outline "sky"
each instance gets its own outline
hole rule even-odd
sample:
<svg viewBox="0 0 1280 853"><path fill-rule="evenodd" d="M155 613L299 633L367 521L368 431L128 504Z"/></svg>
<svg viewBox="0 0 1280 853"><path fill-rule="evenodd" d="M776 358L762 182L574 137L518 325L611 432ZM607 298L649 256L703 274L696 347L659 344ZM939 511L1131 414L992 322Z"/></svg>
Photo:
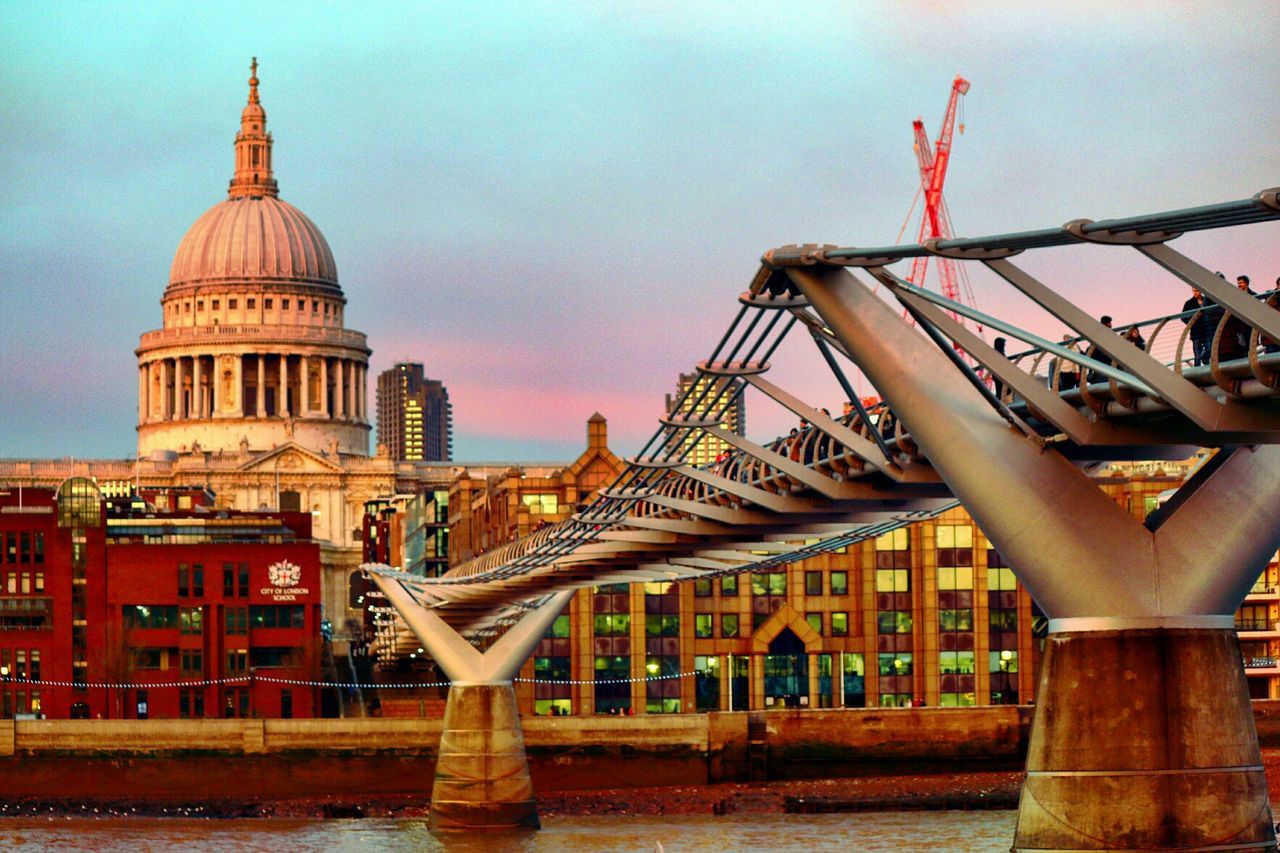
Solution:
<svg viewBox="0 0 1280 853"><path fill-rule="evenodd" d="M1280 12L1273 2L1143 2L537 3L0 3L0 170L0 457L128 457L136 451L137 339L162 324L159 305L174 252L189 225L225 195L251 56L257 56L281 197L304 211L328 237L348 302L345 325L369 335L372 377L398 360L418 360L448 387L454 410L455 460L571 460L585 445L585 420L597 410L609 419L611 447L633 453L651 433L677 377L711 353L767 248L801 242L872 246L915 241L908 217L919 181L910 122L919 115L934 138L956 73L971 80L945 190L957 234L971 237L1250 197L1277 180ZM1186 289L1129 250L1071 247L1027 257L1024 266L1082 306L1125 320L1178 311ZM1270 284L1280 272L1276 224L1185 237L1173 244L1211 268ZM838 393L799 346L778 352L775 379L835 410ZM1051 336L1063 331L990 278L972 276L977 307ZM748 400L748 433L782 433L795 418Z"/></svg>

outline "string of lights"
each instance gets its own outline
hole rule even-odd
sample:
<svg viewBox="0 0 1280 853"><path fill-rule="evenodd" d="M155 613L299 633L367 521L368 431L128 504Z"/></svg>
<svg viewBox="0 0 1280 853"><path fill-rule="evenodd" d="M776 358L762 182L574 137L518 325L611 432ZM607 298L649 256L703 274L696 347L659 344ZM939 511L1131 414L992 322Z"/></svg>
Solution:
<svg viewBox="0 0 1280 853"><path fill-rule="evenodd" d="M71 687L83 689L143 689L188 688L230 685L247 685L255 682L325 688L368 689L408 689L449 687L450 681L426 682L381 683L339 682L281 678L257 674L210 679L163 682L81 682L20 678L11 678L2 683L36 687ZM543 679L516 677L513 682L548 685L608 685L669 680L711 674L708 670L694 670L685 672L639 677L600 679Z"/></svg>
<svg viewBox="0 0 1280 853"><path fill-rule="evenodd" d="M8 678L2 683L6 686L15 685L34 687L70 687L84 689L155 689L174 687L183 688L215 686L229 684L247 684L251 679L248 675L222 678L184 681L154 682L99 682L34 679L17 677Z"/></svg>

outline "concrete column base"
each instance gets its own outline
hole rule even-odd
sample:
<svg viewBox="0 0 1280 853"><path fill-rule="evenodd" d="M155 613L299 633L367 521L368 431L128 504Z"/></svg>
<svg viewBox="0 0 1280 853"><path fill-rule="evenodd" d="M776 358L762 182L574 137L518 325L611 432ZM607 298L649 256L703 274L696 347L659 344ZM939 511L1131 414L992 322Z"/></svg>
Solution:
<svg viewBox="0 0 1280 853"><path fill-rule="evenodd" d="M1116 631L1055 633L1048 638L1027 760L1028 774L1022 790L1014 850L1202 850L1225 851L1275 849L1276 840L1261 757L1237 638L1233 630L1177 629L1136 629Z"/></svg>
<svg viewBox="0 0 1280 853"><path fill-rule="evenodd" d="M433 830L469 830L527 828L540 828L513 685L507 682L491 684L453 684L449 690L433 786L428 826Z"/></svg>

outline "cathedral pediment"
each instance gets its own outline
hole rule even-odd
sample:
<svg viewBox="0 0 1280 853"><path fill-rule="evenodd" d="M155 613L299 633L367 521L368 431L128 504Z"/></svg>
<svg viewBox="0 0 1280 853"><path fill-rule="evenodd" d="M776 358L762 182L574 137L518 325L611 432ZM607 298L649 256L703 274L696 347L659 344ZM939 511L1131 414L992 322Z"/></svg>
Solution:
<svg viewBox="0 0 1280 853"><path fill-rule="evenodd" d="M333 460L293 443L289 443L260 454L241 465L237 470L248 473L253 472L273 472L306 474L311 473L343 473L345 468Z"/></svg>

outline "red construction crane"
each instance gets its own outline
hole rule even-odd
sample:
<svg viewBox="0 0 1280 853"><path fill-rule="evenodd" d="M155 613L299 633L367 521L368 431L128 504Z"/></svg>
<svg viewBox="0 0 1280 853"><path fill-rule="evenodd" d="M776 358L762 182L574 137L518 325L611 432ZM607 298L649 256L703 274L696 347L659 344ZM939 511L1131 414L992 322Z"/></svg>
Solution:
<svg viewBox="0 0 1280 853"><path fill-rule="evenodd" d="M932 238L945 239L953 236L949 214L943 199L943 188L950 156L954 126L960 97L970 89L970 82L958 75L953 82L946 112L940 133L935 144L930 145L922 118L917 118L913 123L915 146L921 177L921 191L924 195L925 205L919 228L918 243ZM938 257L938 266L941 294L948 299L960 301L963 272L951 258ZM913 259L909 282L923 287L930 256L923 255ZM963 133L964 126L962 121L959 129ZM968 301L972 303L972 296L968 294Z"/></svg>

